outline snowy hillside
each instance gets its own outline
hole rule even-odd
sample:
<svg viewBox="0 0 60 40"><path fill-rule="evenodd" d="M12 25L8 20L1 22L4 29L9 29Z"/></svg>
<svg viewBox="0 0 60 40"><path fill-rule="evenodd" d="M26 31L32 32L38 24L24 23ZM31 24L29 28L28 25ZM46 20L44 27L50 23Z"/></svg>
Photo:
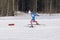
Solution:
<svg viewBox="0 0 60 40"><path fill-rule="evenodd" d="M36 20L37 20L39 24L42 24L40 25L35 25L33 26L35 27L31 28L27 25L30 24L30 18L31 18L29 14L23 14L25 15L16 16L12 16L6 17L8 16L4 17L0 17L0 40L60 40L60 14L54 14L50 16L49 14L38 14L41 16L37 17L36 16ZM9 24L15 24L11 26Z"/></svg>

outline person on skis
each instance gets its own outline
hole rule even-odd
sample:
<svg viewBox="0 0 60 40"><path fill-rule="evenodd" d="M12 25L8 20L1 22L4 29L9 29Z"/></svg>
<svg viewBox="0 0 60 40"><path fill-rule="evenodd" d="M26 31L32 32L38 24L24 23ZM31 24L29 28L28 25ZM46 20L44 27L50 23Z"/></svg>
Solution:
<svg viewBox="0 0 60 40"><path fill-rule="evenodd" d="M31 22L31 27L33 27L32 21L33 22L37 23L35 24L38 25L40 24L35 20L36 18L34 17L39 16L39 15L34 12L31 12L29 9L29 12L31 16L30 24Z"/></svg>

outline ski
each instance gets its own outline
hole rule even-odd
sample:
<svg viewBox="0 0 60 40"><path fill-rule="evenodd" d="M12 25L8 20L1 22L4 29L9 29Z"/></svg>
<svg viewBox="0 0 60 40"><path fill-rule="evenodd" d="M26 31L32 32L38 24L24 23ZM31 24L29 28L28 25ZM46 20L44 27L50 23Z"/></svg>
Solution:
<svg viewBox="0 0 60 40"><path fill-rule="evenodd" d="M29 25L27 26L34 27L35 25L38 26L45 26L45 24L32 24L34 26L31 26L31 24L27 24Z"/></svg>

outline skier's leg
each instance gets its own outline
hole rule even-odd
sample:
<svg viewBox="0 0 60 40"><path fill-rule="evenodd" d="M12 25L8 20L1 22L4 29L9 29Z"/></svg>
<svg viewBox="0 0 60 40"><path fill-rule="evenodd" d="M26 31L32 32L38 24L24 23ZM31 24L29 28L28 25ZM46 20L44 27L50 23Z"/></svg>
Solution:
<svg viewBox="0 0 60 40"><path fill-rule="evenodd" d="M36 21L33 22L36 22L37 26L39 23Z"/></svg>
<svg viewBox="0 0 60 40"><path fill-rule="evenodd" d="M30 21L32 27L33 27L33 23L32 25L33 20Z"/></svg>

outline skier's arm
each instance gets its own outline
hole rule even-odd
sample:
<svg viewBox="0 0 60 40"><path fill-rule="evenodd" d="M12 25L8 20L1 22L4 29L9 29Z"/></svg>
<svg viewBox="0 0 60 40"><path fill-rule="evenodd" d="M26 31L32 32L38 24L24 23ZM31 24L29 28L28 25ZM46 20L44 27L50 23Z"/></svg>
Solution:
<svg viewBox="0 0 60 40"><path fill-rule="evenodd" d="M39 16L36 12L35 15L35 16Z"/></svg>

